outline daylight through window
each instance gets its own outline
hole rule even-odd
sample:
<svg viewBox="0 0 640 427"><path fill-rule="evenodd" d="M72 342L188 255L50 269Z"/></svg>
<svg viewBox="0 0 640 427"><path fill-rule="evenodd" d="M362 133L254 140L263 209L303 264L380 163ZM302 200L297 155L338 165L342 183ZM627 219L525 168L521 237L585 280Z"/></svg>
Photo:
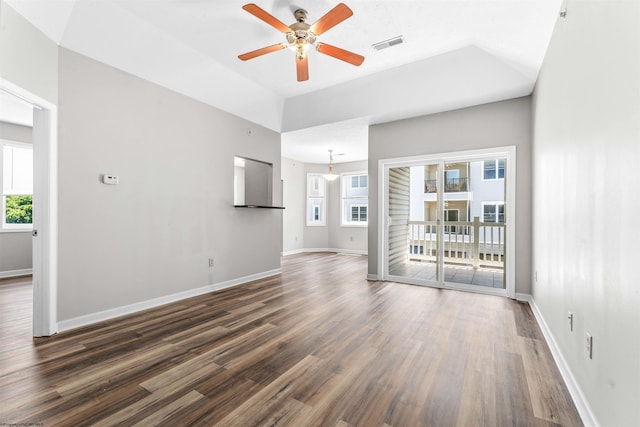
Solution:
<svg viewBox="0 0 640 427"><path fill-rule="evenodd" d="M366 226L368 223L368 176L366 172L355 172L357 173L342 174L341 185L342 206L341 223L342 226Z"/></svg>
<svg viewBox="0 0 640 427"><path fill-rule="evenodd" d="M486 180L504 179L505 165L504 159L498 159L494 160L488 160L483 162L483 179Z"/></svg>
<svg viewBox="0 0 640 427"><path fill-rule="evenodd" d="M325 220L326 186L326 181L321 174L307 174L307 226L324 226L326 222Z"/></svg>
<svg viewBox="0 0 640 427"><path fill-rule="evenodd" d="M1 229L32 229L33 165L33 150L31 145L12 141L1 140L0 161L2 168L0 188L2 189L2 216Z"/></svg>

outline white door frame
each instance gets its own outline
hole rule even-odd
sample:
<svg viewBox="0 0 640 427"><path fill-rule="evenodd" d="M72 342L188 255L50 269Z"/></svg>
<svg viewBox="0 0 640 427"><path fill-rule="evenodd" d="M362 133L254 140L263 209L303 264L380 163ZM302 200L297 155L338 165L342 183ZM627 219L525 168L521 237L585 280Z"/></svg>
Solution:
<svg viewBox="0 0 640 427"><path fill-rule="evenodd" d="M441 280L438 286L448 288L500 295L515 298L515 249L516 227L515 223L516 215L516 146L506 146L493 148L405 157L378 160L378 262L377 277L381 280L389 280L387 236L389 221L388 213L389 175L389 169L399 167L421 166L425 164L444 163L459 161L476 161L500 157L507 158L507 166L505 174L506 186L505 194L506 215L506 263L505 267L506 289L497 289L461 284L449 284ZM439 167L438 178L440 182L444 182L444 169ZM442 199L443 186L438 186L438 200ZM440 272L443 266L443 260L439 260ZM439 234L441 227L437 227ZM442 218L443 212L438 216Z"/></svg>
<svg viewBox="0 0 640 427"><path fill-rule="evenodd" d="M57 155L58 151L57 136L57 107L48 101L6 80L0 78L0 89L12 94L34 105L33 124L34 177L33 229L38 233L32 238L33 246L32 270L33 274L33 337L54 335L58 330L57 319L57 255L58 235L57 202L58 190Z"/></svg>

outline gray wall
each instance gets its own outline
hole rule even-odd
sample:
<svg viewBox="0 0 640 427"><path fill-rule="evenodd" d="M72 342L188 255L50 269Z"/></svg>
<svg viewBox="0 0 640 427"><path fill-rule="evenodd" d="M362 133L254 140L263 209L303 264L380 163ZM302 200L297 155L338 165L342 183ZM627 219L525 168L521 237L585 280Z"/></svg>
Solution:
<svg viewBox="0 0 640 427"><path fill-rule="evenodd" d="M27 270L32 268L32 239L30 231L4 231L0 233L0 276L4 272ZM28 143L32 143L32 128L15 124L0 122L0 139L4 139Z"/></svg>
<svg viewBox="0 0 640 427"><path fill-rule="evenodd" d="M368 227L345 227L340 225L341 221L341 194L340 181L339 179L329 184L329 203L327 208L328 232L328 237L329 247L358 252L366 253L368 246ZM363 161L334 164L334 172L338 174L348 172L368 171L368 161ZM369 202L369 211L373 205Z"/></svg>
<svg viewBox="0 0 640 427"><path fill-rule="evenodd" d="M244 204L250 205L273 206L272 194L273 182L273 174L271 166L261 162L249 160L245 160L244 175Z"/></svg>
<svg viewBox="0 0 640 427"><path fill-rule="evenodd" d="M538 277L533 286L533 296L556 342L601 426L637 426L640 419L640 285L638 281L638 245L640 230L636 225L640 208L640 194L637 189L640 178L640 4L636 1L581 1L569 3L567 18L558 20L535 91L534 102L534 139L533 268ZM593 359L588 359L585 347L585 330L593 335ZM568 310L574 313L574 332L570 331L567 319Z"/></svg>
<svg viewBox="0 0 640 427"><path fill-rule="evenodd" d="M28 270L32 268L32 242L31 231L27 232L4 232L0 233L0 277L5 277L18 274L25 274L24 270Z"/></svg>
<svg viewBox="0 0 640 427"><path fill-rule="evenodd" d="M59 119L59 321L279 268L282 243L282 210L233 208L234 154L265 161L274 164L274 201L282 203L279 134L67 50L60 48ZM121 184L112 187L99 182L100 174L118 174ZM215 268L208 268L208 257L214 258Z"/></svg>
<svg viewBox="0 0 640 427"><path fill-rule="evenodd" d="M0 77L9 81L56 105L58 94L58 46L3 1L0 0L0 65Z"/></svg>
<svg viewBox="0 0 640 427"><path fill-rule="evenodd" d="M531 117L531 97L515 99L477 106L453 111L371 126L369 130L369 206L378 206L378 160L385 159L514 145L517 147L516 226L515 272L516 278L515 288L517 293L530 293L531 289L531 137L532 130ZM378 266L378 210L373 208L370 212L369 231L369 274L376 275Z"/></svg>
<svg viewBox="0 0 640 427"><path fill-rule="evenodd" d="M283 201L285 209L283 213L283 253L294 252L301 251L304 247L304 232L306 221L305 203L306 181L305 166L303 162L286 158L282 158Z"/></svg>

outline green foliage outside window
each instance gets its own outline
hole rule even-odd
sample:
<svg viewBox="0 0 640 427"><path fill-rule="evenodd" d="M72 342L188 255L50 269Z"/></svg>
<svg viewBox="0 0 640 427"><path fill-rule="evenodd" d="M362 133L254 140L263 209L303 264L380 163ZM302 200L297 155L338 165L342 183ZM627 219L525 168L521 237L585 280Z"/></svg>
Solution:
<svg viewBox="0 0 640 427"><path fill-rule="evenodd" d="M6 218L5 222L8 224L32 224L32 196L26 196L5 196L6 208Z"/></svg>

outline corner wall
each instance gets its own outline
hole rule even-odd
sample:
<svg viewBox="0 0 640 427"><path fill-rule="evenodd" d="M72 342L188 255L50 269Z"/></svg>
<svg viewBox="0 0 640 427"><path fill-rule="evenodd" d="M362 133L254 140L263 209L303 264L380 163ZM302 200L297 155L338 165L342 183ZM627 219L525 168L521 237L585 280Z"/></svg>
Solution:
<svg viewBox="0 0 640 427"><path fill-rule="evenodd" d="M231 281L279 269L282 246L282 210L233 208L234 155L238 155L273 163L274 199L280 205L282 198L280 179L280 135L274 132L78 54L61 48L59 60L59 253L58 320L63 321L186 292L213 284ZM105 185L100 182L101 173L119 175L119 185ZM208 258L214 258L214 268L208 267Z"/></svg>
<svg viewBox="0 0 640 427"><path fill-rule="evenodd" d="M304 194L305 206L304 249L333 249L346 252L367 253L367 227L341 227L340 222L341 196L340 179L327 183L327 189L326 226L306 226L306 173L328 173L328 164L316 164L306 163L305 168L305 183ZM334 164L334 173L339 174L347 172L367 171L367 161L350 162ZM368 206L372 206L370 200Z"/></svg>
<svg viewBox="0 0 640 427"><path fill-rule="evenodd" d="M640 194L637 187L640 180L640 3L636 1L583 1L568 2L566 19L558 19L534 94L534 137L533 270L538 279L533 282L533 297L565 363L585 399L582 413L586 423L607 426L636 426L640 417L640 285L637 278L640 230L636 225L640 208ZM593 335L593 358L589 359L586 352L585 330ZM574 328L572 333L567 319L569 310L574 314Z"/></svg>
<svg viewBox="0 0 640 427"><path fill-rule="evenodd" d="M531 97L526 97L509 100L372 126L369 129L369 206L378 207L378 160L386 159L515 145L517 161L516 204L516 234L515 287L516 293L530 294L531 288L531 121ZM370 210L368 242L369 267L368 273L373 276L377 276L379 251L378 244L378 233L379 221L377 208Z"/></svg>
<svg viewBox="0 0 640 427"><path fill-rule="evenodd" d="M340 179L327 183L326 214L326 226L306 226L306 181L307 173L326 173L329 165L306 163L283 158L283 172L285 205L284 238L284 253L288 254L310 250L333 250L364 254L367 250L367 227L344 227L340 225L341 194ZM334 172L338 174L348 172L367 171L367 161L350 162L334 164Z"/></svg>

